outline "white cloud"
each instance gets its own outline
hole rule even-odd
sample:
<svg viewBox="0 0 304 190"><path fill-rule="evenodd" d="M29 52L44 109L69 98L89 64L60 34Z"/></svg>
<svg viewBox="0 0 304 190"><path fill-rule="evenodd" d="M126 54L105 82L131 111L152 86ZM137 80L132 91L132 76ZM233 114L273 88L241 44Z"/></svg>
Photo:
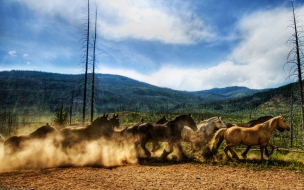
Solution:
<svg viewBox="0 0 304 190"><path fill-rule="evenodd" d="M14 50L7 52L12 56L16 56L16 51Z"/></svg>
<svg viewBox="0 0 304 190"><path fill-rule="evenodd" d="M95 9L94 4L99 4L98 33L106 39L117 40L131 38L145 40L153 40L160 41L167 44L192 44L202 40L209 40L215 37L209 26L204 23L198 16L185 9L184 10L172 7L173 4L158 3L152 0L141 1L135 0L131 0L127 1L123 0L96 0L90 3L92 13ZM26 0L19 0L27 4L29 8L33 9L43 14L54 16L60 16L72 24L82 25L86 9L86 1L76 0L65 1L59 0L46 1Z"/></svg>
<svg viewBox="0 0 304 190"><path fill-rule="evenodd" d="M113 69L105 68L101 68L100 72L104 73L121 75L151 84L162 87L166 87L178 90L196 91L210 89L216 87L223 88L229 86L245 86L254 89L259 89L268 88L282 82L282 78L276 75L276 73L270 73L262 68L256 68L251 65L237 65L229 61L225 61L227 62L222 62L215 66L206 69L194 68L177 68L172 65L164 66L158 71L150 75L141 74L131 70Z"/></svg>
<svg viewBox="0 0 304 190"><path fill-rule="evenodd" d="M175 10L169 9L163 5L157 4L153 1L131 1L118 0L114 1L108 2L108 6L100 6L104 15L100 16L100 33L107 38L114 39L129 38L127 37L149 40L156 40L170 44L191 44L201 40L207 40L215 36L210 30L210 29L200 18L186 10ZM105 21L114 21L115 25ZM100 4L106 4L99 0ZM108 19L101 19L105 17Z"/></svg>
<svg viewBox="0 0 304 190"><path fill-rule="evenodd" d="M28 54L23 54L23 57L28 57Z"/></svg>
<svg viewBox="0 0 304 190"><path fill-rule="evenodd" d="M27 62L27 65L30 65L30 62Z"/></svg>

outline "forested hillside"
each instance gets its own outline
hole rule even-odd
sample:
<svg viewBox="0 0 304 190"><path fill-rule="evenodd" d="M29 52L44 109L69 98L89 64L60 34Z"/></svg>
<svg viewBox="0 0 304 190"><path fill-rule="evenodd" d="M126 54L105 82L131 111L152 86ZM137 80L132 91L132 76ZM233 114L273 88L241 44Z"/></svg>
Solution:
<svg viewBox="0 0 304 190"><path fill-rule="evenodd" d="M181 111L185 109L189 109L197 105L205 104L242 97L259 92L259 90L253 90L243 87L229 87L222 89L214 89L194 92L178 91L166 88L162 88L121 76L105 74L97 74L97 90L95 98L96 104L96 112L101 113L105 113L121 111L162 112L171 111ZM83 75L71 75L30 71L4 71L0 73L0 96L1 110L12 110L19 112L37 112L41 113L48 112L53 112L62 105L66 108L73 106L75 113L79 112L82 104L82 85Z"/></svg>

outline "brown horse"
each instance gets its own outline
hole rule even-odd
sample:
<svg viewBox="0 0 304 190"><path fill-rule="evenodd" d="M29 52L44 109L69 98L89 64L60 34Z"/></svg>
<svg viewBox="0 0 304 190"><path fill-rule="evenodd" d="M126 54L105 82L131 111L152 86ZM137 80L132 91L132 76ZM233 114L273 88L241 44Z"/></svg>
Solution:
<svg viewBox="0 0 304 190"><path fill-rule="evenodd" d="M182 141L181 132L184 128L186 126L190 127L192 130L197 131L197 127L193 119L190 114L188 115L181 115L177 117L173 120L165 124L142 124L138 126L137 132L141 146L144 150L147 157L151 157L151 154L149 150L145 146L147 142L151 141L155 141L168 142L169 147L169 151L164 150L161 156L165 160L169 154L173 152L173 147L175 144L177 148L182 157L183 158L188 157L183 153L182 149L181 142Z"/></svg>
<svg viewBox="0 0 304 190"><path fill-rule="evenodd" d="M32 141L33 140L43 140L47 138L54 138L55 136L58 132L55 128L51 126L48 123L44 126L40 127L33 132L27 135L15 135L10 137L6 140L4 142L4 149L6 154L11 154L21 150L24 148L26 148L26 143L28 143Z"/></svg>
<svg viewBox="0 0 304 190"><path fill-rule="evenodd" d="M84 127L80 127L74 128L68 127L64 128L59 132L62 139L61 140L61 145L64 152L67 153L67 149L68 147L72 148L75 145L80 143L84 141L89 141L96 140L102 137L103 137L109 140L112 135L114 130L113 131L113 126L109 119L108 119L107 115L102 115L104 116L99 117L93 121L91 125Z"/></svg>
<svg viewBox="0 0 304 190"><path fill-rule="evenodd" d="M235 126L243 127L248 128L255 126L257 124L259 124L269 120L270 119L274 117L272 116L264 116L260 117L258 119L252 120L246 123L240 123L236 124L226 123L226 127L229 128ZM218 142L213 151L213 153L217 153L218 149L220 146L224 139L224 135L222 135L221 137L220 135ZM247 146L246 150L241 154L243 158L246 158L247 156L248 151L250 150L252 146ZM265 148L265 152L266 156L270 156L269 152L266 146ZM283 130L280 128L276 128L283 133L284 129Z"/></svg>
<svg viewBox="0 0 304 190"><path fill-rule="evenodd" d="M263 159L263 153L264 149L266 146L270 146L272 148L271 153L272 154L274 150L275 147L270 143L269 142L271 135L275 128L279 127L288 131L290 130L290 128L286 122L283 120L282 114L278 116L273 118L263 123L259 124L256 125L250 128L246 128L242 127L234 126L230 128L226 129L220 129L215 135L212 141L211 148L212 148L215 143L215 141L219 138L220 134L224 133L224 137L226 141L226 146L224 147L224 151L228 159L231 159L228 154L228 149L234 158L238 159L238 157L234 151L233 152L232 147L237 145L239 144L243 144L247 146L260 145L261 159L262 161Z"/></svg>

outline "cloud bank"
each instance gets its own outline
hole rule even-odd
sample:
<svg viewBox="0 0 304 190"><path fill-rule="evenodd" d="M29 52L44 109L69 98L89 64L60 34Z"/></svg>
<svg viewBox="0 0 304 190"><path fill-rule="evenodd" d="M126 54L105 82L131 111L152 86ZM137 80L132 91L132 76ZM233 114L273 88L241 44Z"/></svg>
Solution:
<svg viewBox="0 0 304 190"><path fill-rule="evenodd" d="M282 7L271 10L260 11L247 15L240 19L237 25L237 31L240 41L227 58L228 59L208 68L204 68L199 65L191 68L185 68L175 67L174 64L162 67L156 72L149 76L143 75L130 71L114 70L103 68L102 70L110 73L123 75L158 86L166 87L181 90L194 91L208 89L216 87L239 86L244 86L255 89L262 89L280 86L293 81L287 80L290 65L283 69L284 65L287 61L287 55L292 48L286 43L293 33L292 29L287 27L291 24L292 13L291 10ZM296 12L304 12L304 7L300 7Z"/></svg>

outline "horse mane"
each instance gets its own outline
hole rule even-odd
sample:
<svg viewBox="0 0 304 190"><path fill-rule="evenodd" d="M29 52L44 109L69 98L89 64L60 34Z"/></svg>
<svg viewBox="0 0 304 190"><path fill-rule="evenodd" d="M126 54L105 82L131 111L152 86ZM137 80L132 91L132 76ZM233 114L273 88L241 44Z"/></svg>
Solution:
<svg viewBox="0 0 304 190"><path fill-rule="evenodd" d="M263 116L261 117L257 118L259 119L252 120L246 123L247 125L248 123L250 128L251 127L262 122L263 121L265 122L275 117L271 116ZM266 118L266 121L263 120L265 120Z"/></svg>
<svg viewBox="0 0 304 190"><path fill-rule="evenodd" d="M200 121L201 122L197 125L203 124L201 123L206 123L211 122L209 121L219 118L217 117L214 117Z"/></svg>

